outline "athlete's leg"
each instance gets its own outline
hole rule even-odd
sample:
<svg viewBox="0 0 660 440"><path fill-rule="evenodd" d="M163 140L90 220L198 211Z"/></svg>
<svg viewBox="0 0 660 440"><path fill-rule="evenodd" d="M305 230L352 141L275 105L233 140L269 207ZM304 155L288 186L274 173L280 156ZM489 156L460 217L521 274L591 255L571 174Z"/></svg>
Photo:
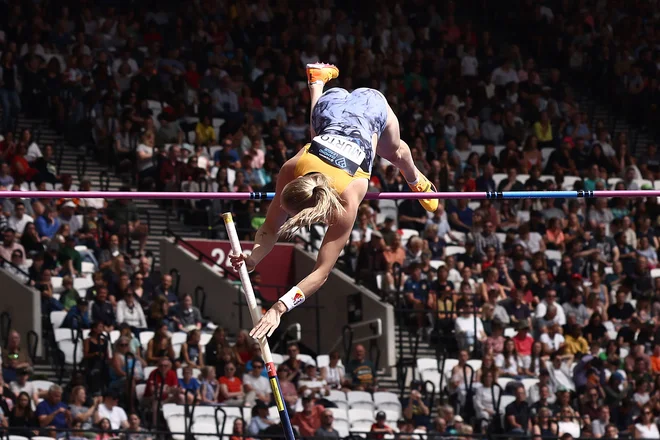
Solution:
<svg viewBox="0 0 660 440"><path fill-rule="evenodd" d="M387 106L387 120L383 131L377 145L377 154L389 161L398 168L406 180L412 190L416 192L435 192L435 189L431 183L417 168L414 163L408 144L400 138L400 129L398 119L389 105L385 102ZM439 201L436 199L423 199L419 201L426 210L432 212L437 210Z"/></svg>
<svg viewBox="0 0 660 440"><path fill-rule="evenodd" d="M394 164L400 171L408 183L415 183L418 179L418 171L413 161L410 149L406 142L400 139L400 128L398 119L388 104L387 111L387 120L385 129L381 135L377 145L377 154Z"/></svg>
<svg viewBox="0 0 660 440"><path fill-rule="evenodd" d="M312 83L308 85L310 93L310 126L311 138L314 138L316 135L314 128L313 120L313 110L322 94L323 94L324 84L316 82L317 83Z"/></svg>
<svg viewBox="0 0 660 440"><path fill-rule="evenodd" d="M315 63L306 65L306 70L308 78L308 85L310 93L310 130L312 139L316 135L314 130L312 118L313 116L313 111L319 99L323 93L324 85L331 80L338 77L340 71L334 65L321 63Z"/></svg>

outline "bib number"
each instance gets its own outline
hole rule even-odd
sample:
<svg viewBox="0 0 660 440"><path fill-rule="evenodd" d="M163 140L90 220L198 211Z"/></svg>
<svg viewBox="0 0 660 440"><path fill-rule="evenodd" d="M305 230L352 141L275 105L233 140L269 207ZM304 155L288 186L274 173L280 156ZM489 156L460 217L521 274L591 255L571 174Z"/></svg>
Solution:
<svg viewBox="0 0 660 440"><path fill-rule="evenodd" d="M315 137L312 141L308 151L320 158L327 163L343 170L353 177L364 161L366 155L364 151L355 143L347 139L326 134Z"/></svg>

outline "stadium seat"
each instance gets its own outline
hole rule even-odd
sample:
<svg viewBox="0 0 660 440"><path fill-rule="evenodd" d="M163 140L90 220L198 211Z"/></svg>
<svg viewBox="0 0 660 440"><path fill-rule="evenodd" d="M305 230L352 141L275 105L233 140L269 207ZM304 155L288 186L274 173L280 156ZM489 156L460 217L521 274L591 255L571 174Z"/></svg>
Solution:
<svg viewBox="0 0 660 440"><path fill-rule="evenodd" d="M201 346L205 346L209 343L212 338L212 334L206 333L201 333L200 338L200 344Z"/></svg>
<svg viewBox="0 0 660 440"><path fill-rule="evenodd" d="M373 395L374 405L375 403L376 410L381 410L386 411L388 410L401 412L402 406L397 395L391 392L375 392Z"/></svg>
<svg viewBox="0 0 660 440"><path fill-rule="evenodd" d="M506 240L506 233L499 233L500 232L496 233L498 240L501 244L504 244Z"/></svg>
<svg viewBox="0 0 660 440"><path fill-rule="evenodd" d="M53 327L53 329L59 329L63 323L65 318L66 318L67 312L65 311L54 311L50 313L50 321Z"/></svg>
<svg viewBox="0 0 660 440"><path fill-rule="evenodd" d="M575 183L580 181L582 180L580 177L576 176L564 176L562 189L567 190L569 191L574 189L574 187Z"/></svg>
<svg viewBox="0 0 660 440"><path fill-rule="evenodd" d="M112 330L109 335L110 343L113 344L120 338L121 334L119 330Z"/></svg>
<svg viewBox="0 0 660 440"><path fill-rule="evenodd" d="M504 337L507 338L513 338L517 333L516 329L515 329L511 327L508 327L504 329Z"/></svg>
<svg viewBox="0 0 660 440"><path fill-rule="evenodd" d="M501 389L506 389L507 384L513 381L514 379L506 377L501 377L497 379L497 383L503 388Z"/></svg>
<svg viewBox="0 0 660 440"><path fill-rule="evenodd" d="M87 277L83 278L74 278L74 282L73 285L74 289L79 290L86 290L94 286L94 283L91 277Z"/></svg>
<svg viewBox="0 0 660 440"><path fill-rule="evenodd" d="M436 270L440 267L445 266L446 264L444 261L440 260L431 260L429 263L432 269Z"/></svg>
<svg viewBox="0 0 660 440"><path fill-rule="evenodd" d="M448 256L459 254L464 254L465 252L465 247L461 246L447 246L445 249L445 255Z"/></svg>
<svg viewBox="0 0 660 440"><path fill-rule="evenodd" d="M561 251L549 249L548 248L545 252L545 256L550 260L559 261L561 261L562 255Z"/></svg>
<svg viewBox="0 0 660 440"><path fill-rule="evenodd" d="M184 405L180 405L173 403L167 403L162 405L162 412L165 419L174 416L179 415L183 416L185 413Z"/></svg>
<svg viewBox="0 0 660 440"><path fill-rule="evenodd" d="M164 413L164 418L167 423L169 431L177 434L172 434L172 440L185 440L186 423L185 418L183 414L176 413L165 416ZM167 404L162 406L164 411L166 405L175 405L173 404Z"/></svg>
<svg viewBox="0 0 660 440"><path fill-rule="evenodd" d="M518 182L524 185L530 177L530 175L528 174L518 174L516 178L517 182Z"/></svg>
<svg viewBox="0 0 660 440"><path fill-rule="evenodd" d="M349 421L349 418L348 411L344 409L340 408L329 408L329 409L333 414L335 422L336 421L341 420L345 421Z"/></svg>
<svg viewBox="0 0 660 440"><path fill-rule="evenodd" d="M61 293L63 289L62 285L62 281L63 281L62 277L52 276L51 279L51 283L53 290L54 293Z"/></svg>
<svg viewBox="0 0 660 440"><path fill-rule="evenodd" d="M346 393L342 391L338 390L330 390L330 394L327 397L327 399L333 402L340 408L347 410L349 409L349 405Z"/></svg>
<svg viewBox="0 0 660 440"><path fill-rule="evenodd" d="M285 361L284 357L280 354L276 353L272 353L272 355L273 363L276 365L280 365L285 362Z"/></svg>
<svg viewBox="0 0 660 440"><path fill-rule="evenodd" d="M348 391L347 394L347 399L349 406L350 410L357 409L362 409L366 410L373 411L374 407L374 403L372 395L370 393L362 391Z"/></svg>
<svg viewBox="0 0 660 440"><path fill-rule="evenodd" d="M298 354L297 357L297 359L307 365L307 364L311 364L316 366L316 361L312 356L305 354Z"/></svg>
<svg viewBox="0 0 660 440"><path fill-rule="evenodd" d="M141 331L139 335L139 339L142 346L143 350L147 351L148 344L151 339L153 339L155 333L152 331Z"/></svg>
<svg viewBox="0 0 660 440"><path fill-rule="evenodd" d="M329 366L330 360L330 359L329 355L325 354L323 355L318 355L316 359L316 364L318 368L321 368Z"/></svg>
<svg viewBox="0 0 660 440"><path fill-rule="evenodd" d="M338 420L340 421L335 420L335 422L333 425L334 429L338 432L340 438L345 438L349 436L350 434L350 425L348 421L342 420Z"/></svg>
<svg viewBox="0 0 660 440"><path fill-rule="evenodd" d="M81 264L82 273L85 274L93 274L95 271L95 267L93 263L84 261Z"/></svg>
<svg viewBox="0 0 660 440"><path fill-rule="evenodd" d="M49 390L51 386L55 385L55 383L51 381L45 380L32 380L34 381L30 381L30 382L32 386L35 390L41 390L45 391Z"/></svg>
<svg viewBox="0 0 660 440"><path fill-rule="evenodd" d="M400 418L401 418L401 411L387 410L381 410L385 413L386 417L386 423L392 425L390 426L395 426ZM375 410L373 416L375 421L376 416L380 410Z"/></svg>
<svg viewBox="0 0 660 440"><path fill-rule="evenodd" d="M495 173L494 175L493 173L493 178L495 185L496 189L499 186L500 182L507 178L507 174L503 173Z"/></svg>
<svg viewBox="0 0 660 440"><path fill-rule="evenodd" d="M437 360L433 358L416 358L416 365L417 371L419 375L425 371L437 371L438 367Z"/></svg>
<svg viewBox="0 0 660 440"><path fill-rule="evenodd" d="M467 234L465 232L455 231L451 230L451 235L456 238L456 239L464 244L467 238ZM460 243L458 243L449 236L448 232L444 237L446 243L458 245Z"/></svg>
<svg viewBox="0 0 660 440"><path fill-rule="evenodd" d="M171 334L171 342L173 345L178 344L182 344L186 342L187 338L187 333L183 332L176 332Z"/></svg>
<svg viewBox="0 0 660 440"><path fill-rule="evenodd" d="M148 366L144 368L144 374L145 378L148 378L151 373L158 368L155 366Z"/></svg>
<svg viewBox="0 0 660 440"><path fill-rule="evenodd" d="M65 328L55 328L54 330L54 334L55 342L57 342L65 340L71 340L76 337L77 332L72 330L73 329Z"/></svg>
<svg viewBox="0 0 660 440"><path fill-rule="evenodd" d="M65 360L65 365L81 365L83 358L83 343L79 340L76 345L70 338L66 340L60 340L57 344L59 349L63 352Z"/></svg>
<svg viewBox="0 0 660 440"><path fill-rule="evenodd" d="M279 412L276 406L272 406L270 407L269 408L269 412L268 416L270 420L278 420L279 418Z"/></svg>
<svg viewBox="0 0 660 440"><path fill-rule="evenodd" d="M351 426L353 426L357 423L362 422L367 422L371 424L374 422L374 417L373 410L359 409L350 409L348 412L348 416Z"/></svg>
<svg viewBox="0 0 660 440"><path fill-rule="evenodd" d="M482 155L485 153L485 145L478 144L476 145L471 145L471 151L474 152L475 152L481 156Z"/></svg>
<svg viewBox="0 0 660 440"><path fill-rule="evenodd" d="M612 177L614 178L608 178L607 183L607 189L614 189L617 183L622 182L623 180L623 179L616 177Z"/></svg>
<svg viewBox="0 0 660 440"><path fill-rule="evenodd" d="M219 428L217 424L210 419L208 421L200 422L195 421L191 426L190 431L194 436L195 440L217 440L218 436Z"/></svg>
<svg viewBox="0 0 660 440"><path fill-rule="evenodd" d="M448 358L444 360L444 369L441 361L440 366L440 368L443 368L444 373L447 375L451 375L451 372L453 368L457 365L458 365L458 359Z"/></svg>
<svg viewBox="0 0 660 440"><path fill-rule="evenodd" d="M482 365L482 360L480 359L471 359L467 361L467 364L471 366L473 369L475 374L481 367Z"/></svg>
<svg viewBox="0 0 660 440"><path fill-rule="evenodd" d="M7 440L31 440L27 437L17 435L8 435L7 438Z"/></svg>
<svg viewBox="0 0 660 440"><path fill-rule="evenodd" d="M425 382L428 381L434 384L434 385L437 391L438 390L440 386L440 382L442 375L440 372L433 370L427 370L421 373L421 380ZM446 381L443 381L443 385L446 385Z"/></svg>
<svg viewBox="0 0 660 440"><path fill-rule="evenodd" d="M135 395L139 402L142 402L146 389L146 384L137 384L135 388Z"/></svg>
<svg viewBox="0 0 660 440"><path fill-rule="evenodd" d="M539 379L535 378L525 378L521 380L526 392L529 393L529 390L534 386L539 383Z"/></svg>
<svg viewBox="0 0 660 440"><path fill-rule="evenodd" d="M172 344L172 348L174 352L175 356L175 359L177 359L180 357L181 347L182 349L182 344Z"/></svg>
<svg viewBox="0 0 660 440"><path fill-rule="evenodd" d="M377 213L376 220L378 224L383 223L387 217L391 217L394 221L396 226L398 223L398 210L397 205L395 200L379 200L378 205L379 212Z"/></svg>
<svg viewBox="0 0 660 440"><path fill-rule="evenodd" d="M652 278L656 278L660 277L660 268L655 268L651 270L651 276Z"/></svg>

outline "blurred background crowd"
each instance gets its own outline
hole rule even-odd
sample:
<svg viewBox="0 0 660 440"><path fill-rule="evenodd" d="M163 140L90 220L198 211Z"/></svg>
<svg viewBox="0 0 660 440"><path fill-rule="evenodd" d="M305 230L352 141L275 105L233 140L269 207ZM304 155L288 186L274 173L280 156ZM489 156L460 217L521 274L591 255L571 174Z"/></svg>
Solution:
<svg viewBox="0 0 660 440"><path fill-rule="evenodd" d="M2 108L0 184L5 190L97 190L98 176L75 176L58 170L58 147L83 153L122 181L122 190L187 191L274 191L279 167L308 141L309 100L304 65L318 60L338 65L341 76L327 87L372 87L383 92L401 122L401 137L410 145L416 164L441 191L660 189L660 155L655 143L659 98L658 4L652 1L590 0L446 1L377 2L257 0L201 0L190 2L32 1L0 1L0 104ZM294 344L277 363L290 413L302 436L345 437L352 431L373 431L372 436L435 434L457 436L492 432L546 436L660 438L655 420L660 416L660 272L657 198L447 201L430 217L416 201L364 203L340 268L406 312L406 325L426 343L439 348L441 363L420 361L404 400L396 400L375 382L376 371L360 345L342 361L339 353L303 355ZM49 336L57 340L60 329L85 330L79 348L82 370L61 386L32 380L31 358L18 349L22 335L12 332L1 355L4 381L1 423L25 436L74 434L95 426L105 436L114 429L177 428L185 401L236 409L226 433L258 435L277 421L258 348L242 329L220 329L203 317L188 292L178 292L170 274L158 274L154 255L145 248L151 231L131 200L111 201L89 198L27 199L16 196L2 198L0 254L7 270L42 292L42 313L54 326ZM269 202L162 202L188 227L214 230L224 209L234 212L242 238L251 239L263 220ZM397 169L380 159L371 178L371 191L408 191ZM26 121L45 121L66 143L59 147L43 142ZM321 237L323 228L300 232L296 240L308 247ZM421 381L432 381L440 397L434 411Z"/></svg>

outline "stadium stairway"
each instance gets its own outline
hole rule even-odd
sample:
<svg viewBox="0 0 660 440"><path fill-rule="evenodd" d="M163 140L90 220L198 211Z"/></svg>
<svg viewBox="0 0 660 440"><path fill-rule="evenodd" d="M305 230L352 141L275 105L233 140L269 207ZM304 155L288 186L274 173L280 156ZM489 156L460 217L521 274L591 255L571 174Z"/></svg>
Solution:
<svg viewBox="0 0 660 440"><path fill-rule="evenodd" d="M55 145L56 155L60 153L59 148L64 148L61 152L61 160L59 173L68 173L72 175L77 185L84 177L92 182L93 190L100 190L102 173L107 172L109 184L109 191L118 191L124 183L116 175L105 166L98 163L96 159L86 154L85 149L80 150L65 144L64 138L52 129L46 120L18 117L18 130L29 128L33 133L33 137L41 147L49 143ZM189 229L178 220L175 214L166 210L152 200L140 199L135 199L134 203L138 208L141 221L149 223L150 231L145 250L150 251L154 257L154 268L158 270L159 254L159 243L158 238L162 236L168 227L179 236L193 238L200 237L200 232Z"/></svg>

